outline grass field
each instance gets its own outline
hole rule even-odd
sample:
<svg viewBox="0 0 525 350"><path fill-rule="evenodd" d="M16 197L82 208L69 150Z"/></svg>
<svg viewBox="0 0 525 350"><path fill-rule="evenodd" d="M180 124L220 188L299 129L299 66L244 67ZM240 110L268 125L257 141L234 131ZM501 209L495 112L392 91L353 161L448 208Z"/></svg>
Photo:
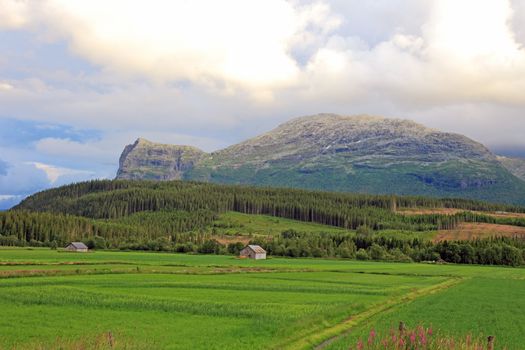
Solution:
<svg viewBox="0 0 525 350"><path fill-rule="evenodd" d="M524 307L525 269L472 266L383 263L312 259L269 259L265 261L240 260L230 256L198 255L103 251L84 254L60 252L46 249L14 249L0 249L0 349L66 348L113 348L228 349L246 348L261 349L308 349L323 344L321 348L346 349L359 337L365 337L371 327L382 330L401 320L411 325L419 323L429 324L447 334L460 336L467 333L497 335L497 347L505 345L509 349L521 349L525 322Z"/></svg>
<svg viewBox="0 0 525 350"><path fill-rule="evenodd" d="M284 218L262 215L252 215L235 212L227 212L221 214L217 220L213 222L213 227L218 234L231 235L252 235L273 236L278 235L285 231L292 229L296 231L308 233L348 233L352 232L339 227L324 225L308 222L303 222Z"/></svg>

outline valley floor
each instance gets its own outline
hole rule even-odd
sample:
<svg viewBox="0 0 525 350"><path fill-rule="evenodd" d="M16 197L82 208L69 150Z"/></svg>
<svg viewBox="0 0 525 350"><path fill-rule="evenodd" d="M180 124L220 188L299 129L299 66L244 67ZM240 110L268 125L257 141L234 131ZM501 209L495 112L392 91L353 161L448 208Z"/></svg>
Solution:
<svg viewBox="0 0 525 350"><path fill-rule="evenodd" d="M525 313L516 311L525 309L525 269L496 267L362 262L339 260L271 258L265 261L240 260L230 256L101 251L88 253L71 253L42 249L26 249L0 248L0 349L66 348L104 349L109 348L134 349L242 349L305 349L312 348L347 349L360 338L366 339L370 328L383 332L402 321L412 327L422 323L450 336L477 335L496 335L497 348L521 349L525 332Z"/></svg>

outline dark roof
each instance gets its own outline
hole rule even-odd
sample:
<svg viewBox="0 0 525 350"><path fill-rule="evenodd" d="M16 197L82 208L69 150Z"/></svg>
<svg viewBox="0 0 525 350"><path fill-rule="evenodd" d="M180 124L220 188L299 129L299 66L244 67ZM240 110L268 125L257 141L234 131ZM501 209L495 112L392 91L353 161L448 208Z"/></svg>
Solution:
<svg viewBox="0 0 525 350"><path fill-rule="evenodd" d="M68 245L72 246L77 249L88 249L88 247L82 242L72 242Z"/></svg>
<svg viewBox="0 0 525 350"><path fill-rule="evenodd" d="M247 247L251 249L251 250L257 254L266 253L266 252L263 248L258 245L248 245Z"/></svg>

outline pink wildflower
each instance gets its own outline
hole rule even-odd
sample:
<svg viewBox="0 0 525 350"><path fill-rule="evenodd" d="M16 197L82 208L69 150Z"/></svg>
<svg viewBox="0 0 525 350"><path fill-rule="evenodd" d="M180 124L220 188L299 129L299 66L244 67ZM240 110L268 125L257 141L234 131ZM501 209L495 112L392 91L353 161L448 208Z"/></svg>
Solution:
<svg viewBox="0 0 525 350"><path fill-rule="evenodd" d="M426 345L427 343L427 339L425 334L423 333L422 332L419 336L421 345Z"/></svg>
<svg viewBox="0 0 525 350"><path fill-rule="evenodd" d="M392 343L396 343L397 341L397 336L396 335L392 335Z"/></svg>
<svg viewBox="0 0 525 350"><path fill-rule="evenodd" d="M368 340L368 344L369 346L373 344L376 334L373 328L370 332Z"/></svg>
<svg viewBox="0 0 525 350"><path fill-rule="evenodd" d="M374 339L376 337L376 333L374 329L371 329L369 336L370 338Z"/></svg>
<svg viewBox="0 0 525 350"><path fill-rule="evenodd" d="M416 340L416 336L414 332L413 331L410 335L410 340L411 344L415 344Z"/></svg>

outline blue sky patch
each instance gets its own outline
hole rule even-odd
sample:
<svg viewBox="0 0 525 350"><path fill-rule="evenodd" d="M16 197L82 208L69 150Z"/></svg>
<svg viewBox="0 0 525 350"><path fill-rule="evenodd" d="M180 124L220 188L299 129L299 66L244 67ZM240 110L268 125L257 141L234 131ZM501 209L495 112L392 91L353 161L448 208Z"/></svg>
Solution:
<svg viewBox="0 0 525 350"><path fill-rule="evenodd" d="M78 142L84 142L90 140L100 139L102 134L100 131L91 129L79 129L66 125L49 123L27 120L21 120L10 118L0 118L0 146L23 148L31 147L36 142L42 139L49 138L58 138L67 139Z"/></svg>
<svg viewBox="0 0 525 350"><path fill-rule="evenodd" d="M0 161L0 176L2 175L6 175L7 173L8 164L5 162L1 160Z"/></svg>

